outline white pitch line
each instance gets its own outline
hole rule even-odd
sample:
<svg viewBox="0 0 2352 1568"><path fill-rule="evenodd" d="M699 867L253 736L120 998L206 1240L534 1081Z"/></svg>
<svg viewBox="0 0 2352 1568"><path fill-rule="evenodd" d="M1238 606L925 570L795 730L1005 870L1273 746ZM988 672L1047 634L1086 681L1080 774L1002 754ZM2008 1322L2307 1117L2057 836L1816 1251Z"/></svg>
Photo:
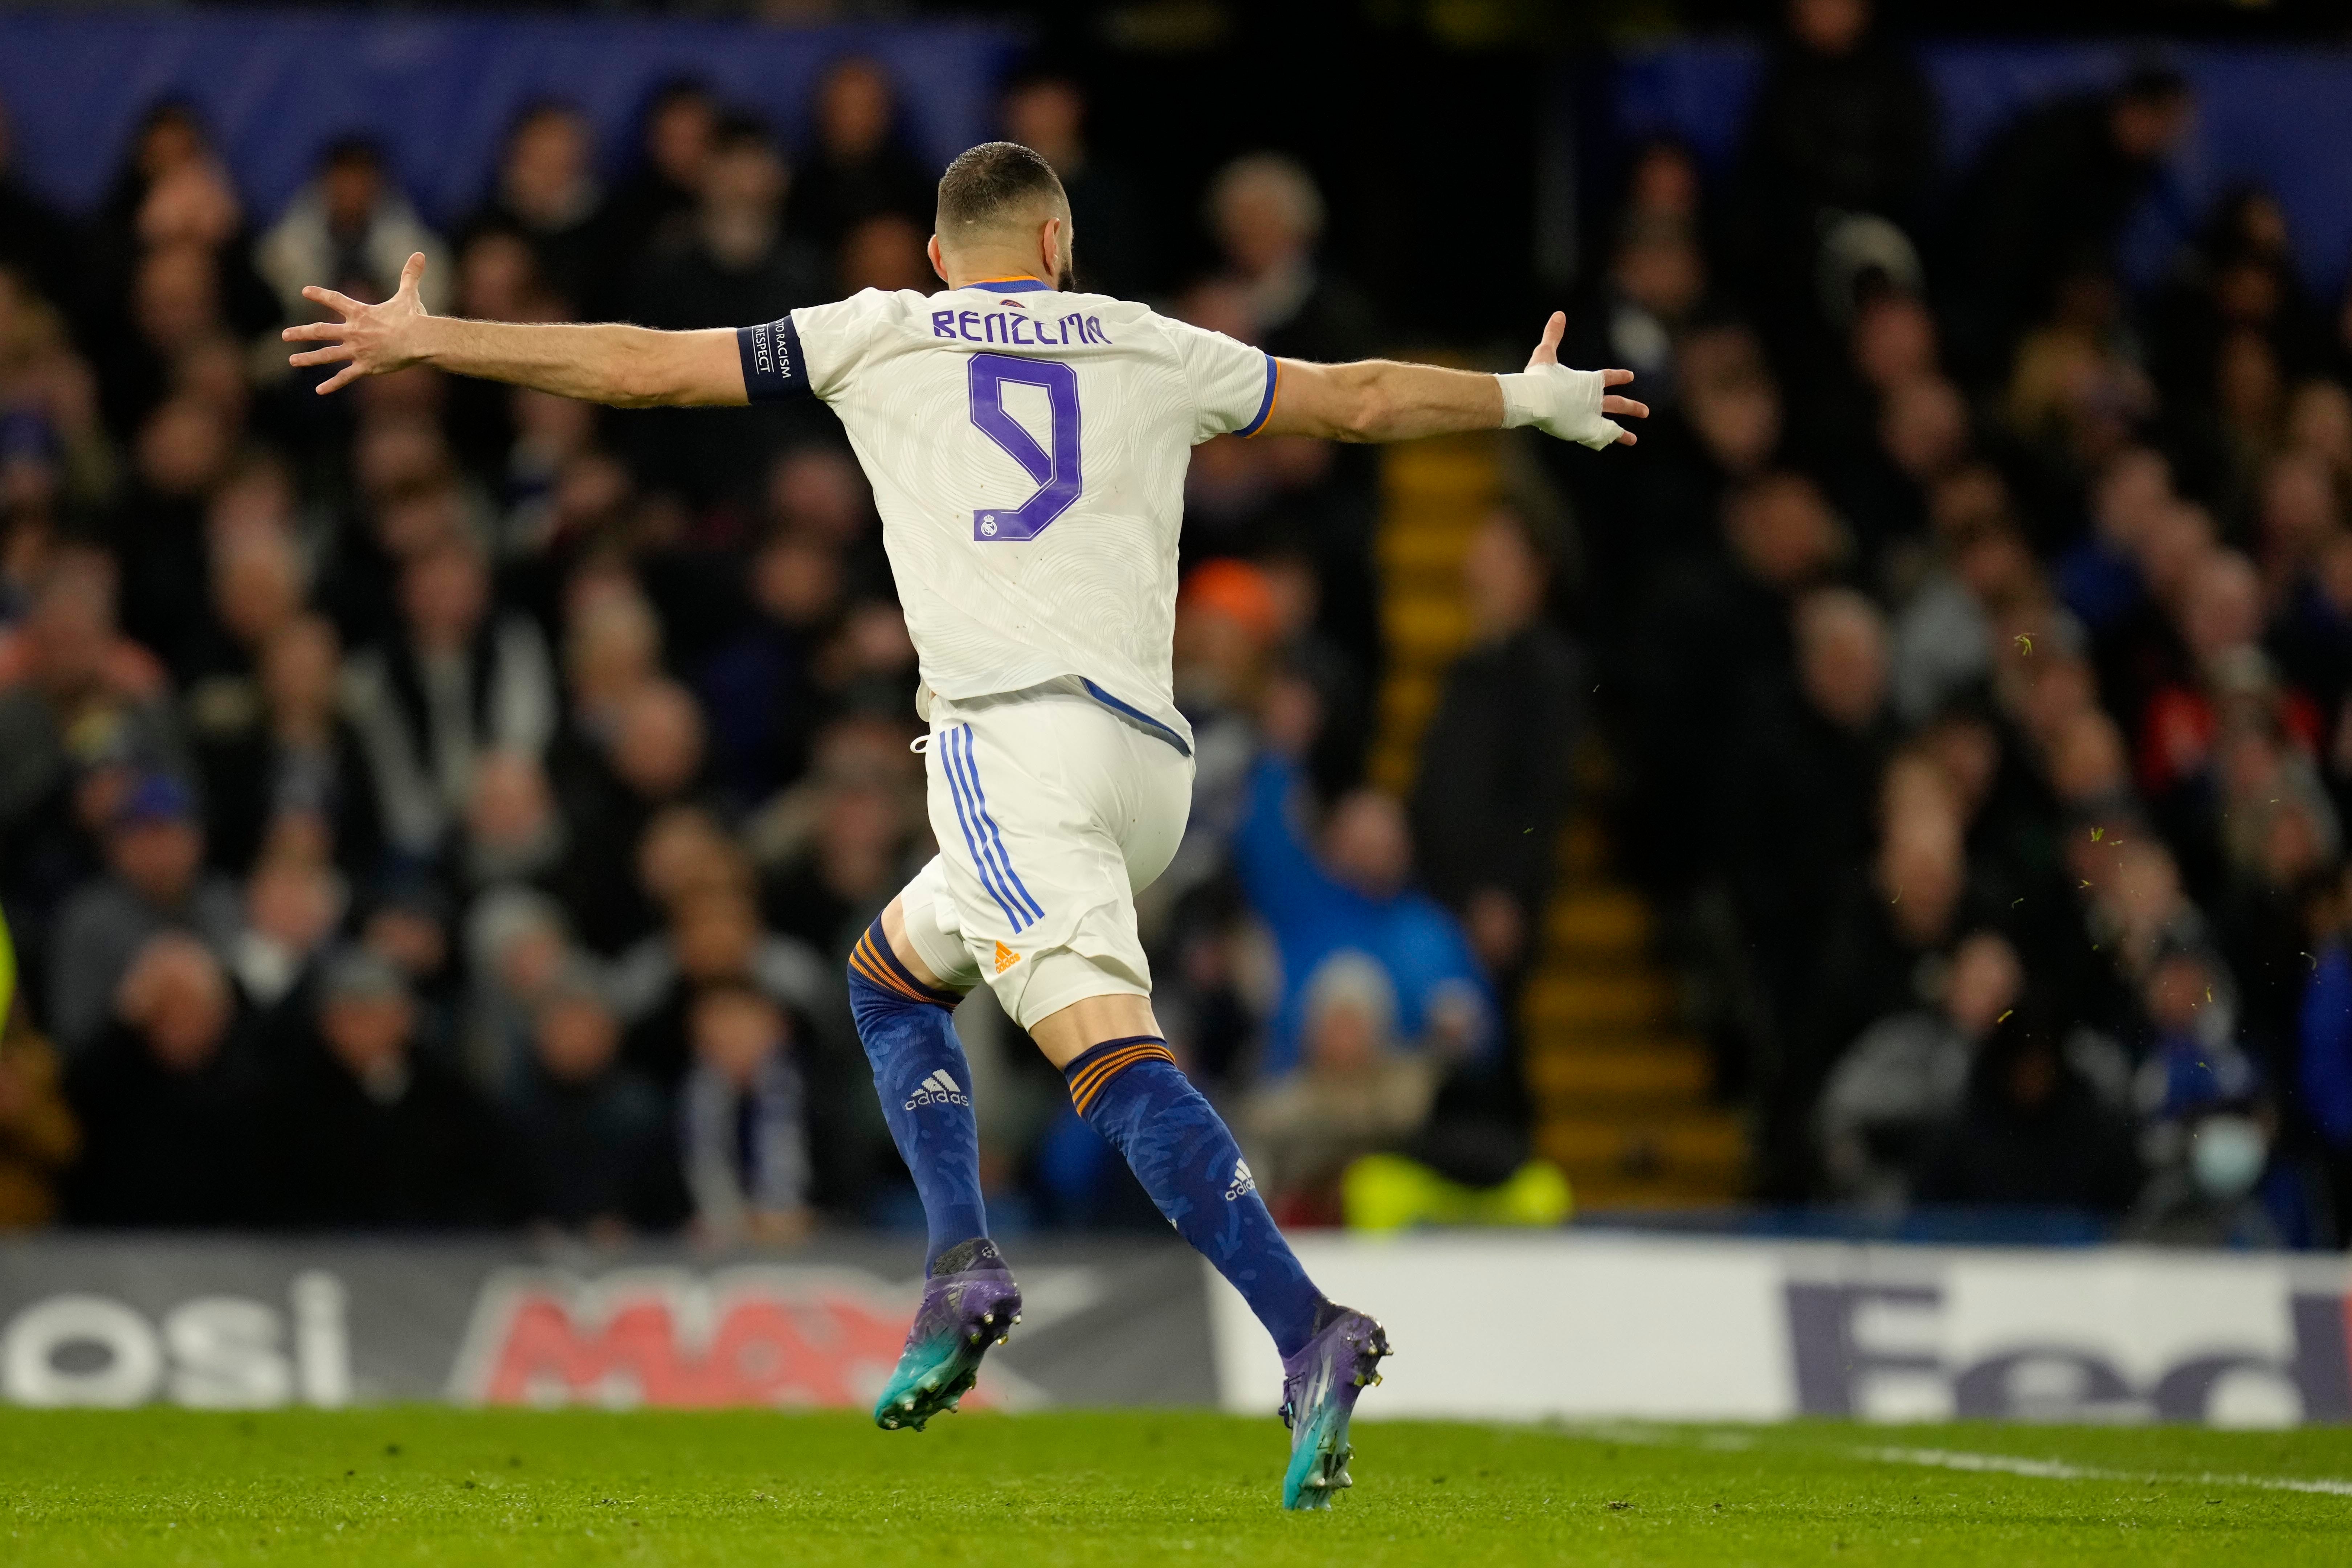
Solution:
<svg viewBox="0 0 2352 1568"><path fill-rule="evenodd" d="M2212 1485L2352 1497L2352 1480L2206 1473L2186 1474L2141 1473L2073 1465L2061 1461L2000 1455L1925 1448L1879 1447L1853 1450L1856 1458L1967 1471L2004 1473L2041 1479L2073 1480L2094 1479L2145 1483Z"/></svg>

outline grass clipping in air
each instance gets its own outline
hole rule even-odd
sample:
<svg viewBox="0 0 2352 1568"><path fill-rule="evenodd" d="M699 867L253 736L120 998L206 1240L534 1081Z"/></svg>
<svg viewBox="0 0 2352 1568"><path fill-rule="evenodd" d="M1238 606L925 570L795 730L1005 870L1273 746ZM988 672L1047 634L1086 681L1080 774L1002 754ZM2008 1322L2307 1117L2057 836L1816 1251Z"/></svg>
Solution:
<svg viewBox="0 0 2352 1568"><path fill-rule="evenodd" d="M857 1414L495 1412L402 1407L342 1413L0 1412L0 1559L12 1563L461 1563L1057 1564L1724 1563L2310 1563L2344 1561L2352 1517L2352 1430L2231 1433L2178 1428L1786 1426L1554 1428L1371 1421L1357 1428L1356 1488L1326 1514L1284 1515L1275 1507L1286 1441L1278 1424L1199 1413L961 1415L921 1435L880 1433Z"/></svg>

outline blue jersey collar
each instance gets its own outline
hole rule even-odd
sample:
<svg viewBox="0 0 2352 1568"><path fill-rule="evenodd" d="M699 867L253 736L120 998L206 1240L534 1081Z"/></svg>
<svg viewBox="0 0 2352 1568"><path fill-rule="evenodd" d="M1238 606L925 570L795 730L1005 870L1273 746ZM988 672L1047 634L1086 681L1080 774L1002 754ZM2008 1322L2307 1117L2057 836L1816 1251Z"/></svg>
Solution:
<svg viewBox="0 0 2352 1568"><path fill-rule="evenodd" d="M969 284L964 287L1003 293L1019 293L1037 291L1050 291L1051 286L1036 279L1019 278L982 280Z"/></svg>

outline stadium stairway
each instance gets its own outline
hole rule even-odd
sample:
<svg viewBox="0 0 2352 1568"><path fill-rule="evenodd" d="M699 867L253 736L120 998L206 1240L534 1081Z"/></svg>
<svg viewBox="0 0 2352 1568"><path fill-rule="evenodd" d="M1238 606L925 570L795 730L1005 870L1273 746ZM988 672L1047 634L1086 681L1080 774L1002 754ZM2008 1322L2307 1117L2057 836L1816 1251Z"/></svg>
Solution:
<svg viewBox="0 0 2352 1568"><path fill-rule="evenodd" d="M1577 759L1578 805L1558 847L1560 873L1537 937L1540 947L1523 997L1521 1016L1538 1150L1568 1172L1580 1211L1722 1207L1742 1194L1748 1150L1740 1119L1711 1103L1709 1055L1684 1028L1674 975L1654 958L1653 915L1641 893L1612 878L1606 830L1591 804L1609 790L1608 760L1596 741ZM1444 670L1467 642L1470 619L1460 592L1460 564L1479 519L1503 489L1503 437L1488 435L1427 440L1388 448L1383 455L1381 511L1376 544L1389 661L1370 769L1374 782L1402 795L1412 785L1420 736L1437 700Z"/></svg>

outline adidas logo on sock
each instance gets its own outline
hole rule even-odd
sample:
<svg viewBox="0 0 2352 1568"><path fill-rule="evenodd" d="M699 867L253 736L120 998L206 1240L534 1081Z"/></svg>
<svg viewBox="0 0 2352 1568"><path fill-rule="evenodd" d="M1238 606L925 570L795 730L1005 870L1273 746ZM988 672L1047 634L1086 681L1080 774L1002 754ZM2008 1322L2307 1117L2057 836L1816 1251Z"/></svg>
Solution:
<svg viewBox="0 0 2352 1568"><path fill-rule="evenodd" d="M969 1098L943 1068L932 1072L921 1083L913 1096L904 1102L905 1109L911 1110L933 1104L970 1105Z"/></svg>
<svg viewBox="0 0 2352 1568"><path fill-rule="evenodd" d="M1225 1202L1235 1202L1241 1195L1256 1192L1256 1184L1245 1160L1237 1160L1233 1176L1224 1195Z"/></svg>

